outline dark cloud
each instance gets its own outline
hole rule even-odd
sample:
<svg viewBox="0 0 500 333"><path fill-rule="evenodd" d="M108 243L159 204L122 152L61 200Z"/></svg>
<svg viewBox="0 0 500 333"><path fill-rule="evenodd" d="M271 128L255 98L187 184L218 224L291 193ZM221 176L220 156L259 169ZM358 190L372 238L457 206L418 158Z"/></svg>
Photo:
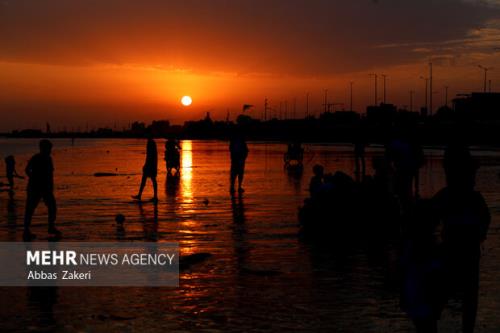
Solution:
<svg viewBox="0 0 500 333"><path fill-rule="evenodd" d="M21 0L9 1L3 0L0 4L0 60L18 62L81 65L99 63L155 65L164 68L186 68L196 71L221 71L302 75L316 75L363 70L373 67L408 63L431 55L433 48L428 46L464 38L471 29L480 28L489 20L498 17L500 13L494 2L447 0L347 0L343 1L271 0L189 0L177 1L143 0L139 1L113 0L59 0Z"/></svg>

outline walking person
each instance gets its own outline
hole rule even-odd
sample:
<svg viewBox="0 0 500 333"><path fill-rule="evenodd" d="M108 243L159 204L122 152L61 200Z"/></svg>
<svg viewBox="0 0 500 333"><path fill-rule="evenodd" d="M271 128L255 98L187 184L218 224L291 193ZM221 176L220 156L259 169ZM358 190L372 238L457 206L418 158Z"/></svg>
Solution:
<svg viewBox="0 0 500 333"><path fill-rule="evenodd" d="M233 194L235 193L235 187L236 177L238 180L238 191L240 194L244 192L242 185L244 176L245 166L246 159L248 155L248 148L243 134L239 131L234 133L231 138L229 147L231 160L230 181L230 193Z"/></svg>
<svg viewBox="0 0 500 333"><path fill-rule="evenodd" d="M154 203L158 202L157 191L157 166L158 162L157 155L157 148L156 144L151 135L148 136L146 151L146 156L145 163L143 167L143 171L142 178L138 194L131 197L136 200L141 201L143 192L147 179L150 178L152 182L154 191L154 196L152 200Z"/></svg>
<svg viewBox="0 0 500 333"><path fill-rule="evenodd" d="M8 181L8 184L10 191L14 191L14 178L24 179L24 177L20 176L17 172L15 166L16 162L14 156L10 155L5 158L6 172L6 177Z"/></svg>
<svg viewBox="0 0 500 333"><path fill-rule="evenodd" d="M23 241L29 241L34 239L35 235L31 233L30 228L32 217L36 208L42 198L48 209L48 233L57 237L61 237L61 232L55 228L56 212L56 202L54 194L53 172L54 170L51 154L52 150L52 143L45 139L40 141L39 146L40 152L34 155L29 161L25 170L26 174L29 178L27 189L27 195L25 211Z"/></svg>

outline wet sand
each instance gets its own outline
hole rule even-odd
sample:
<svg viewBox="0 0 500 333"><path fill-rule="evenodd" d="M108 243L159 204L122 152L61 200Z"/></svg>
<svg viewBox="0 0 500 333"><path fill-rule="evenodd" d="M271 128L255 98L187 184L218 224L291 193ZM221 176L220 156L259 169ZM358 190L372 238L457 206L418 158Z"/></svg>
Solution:
<svg viewBox="0 0 500 333"><path fill-rule="evenodd" d="M245 192L241 200L232 201L229 195L229 156L227 142L183 141L182 168L179 182L166 180L164 163L160 163L159 183L160 200L157 213L151 203L136 204L129 197L137 192L146 144L143 140L77 140L73 147L70 140L54 140L54 154L58 225L67 241L179 241L182 254L210 253L211 257L181 272L179 288L0 288L0 327L2 331L111 332L213 331L286 331L373 332L412 332L412 325L400 308L396 269L398 245L396 241L376 247L354 245L339 249L333 244L330 249L312 247L298 238L297 210L306 196L312 165L322 163L328 171L342 170L352 176L354 167L352 147L339 145L307 145L305 156L305 171L301 178L289 176L283 169L284 144L251 143L245 179ZM478 176L478 186L488 202L493 219L486 247L487 252L481 263L481 284L477 332L500 332L500 239L499 235L500 197L500 152L478 150L474 152L483 164ZM0 241L21 241L25 191L25 182L17 180L16 194L10 200L7 193L0 193ZM445 185L441 164L442 150L426 150L427 163L421 173L422 197L429 197ZM23 170L29 157L36 151L37 140L0 140L0 155L15 154L19 173ZM456 332L460 325L460 307L453 303L445 309L440 326L443 332ZM46 231L46 208L39 208L33 222L33 231L43 239ZM114 218L117 213L126 215L125 230L117 230ZM371 173L371 157L382 152L380 148L368 148L367 173ZM119 173L115 177L93 177L96 172ZM159 160L163 157L163 140L158 140ZM151 185L147 184L144 199L152 195Z"/></svg>

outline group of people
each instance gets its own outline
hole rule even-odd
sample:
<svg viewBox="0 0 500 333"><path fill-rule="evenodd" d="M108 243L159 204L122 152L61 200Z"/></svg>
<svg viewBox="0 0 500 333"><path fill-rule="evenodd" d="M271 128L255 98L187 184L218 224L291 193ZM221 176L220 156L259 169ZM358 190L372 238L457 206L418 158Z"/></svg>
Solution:
<svg viewBox="0 0 500 333"><path fill-rule="evenodd" d="M230 175L230 192L233 196L236 191L236 180L238 185L237 191L241 195L244 191L242 186L244 177L245 165L246 159L248 155L248 147L244 135L235 131L230 140L229 146L231 162ZM142 172L142 178L138 194L131 197L135 200L141 201L143 192L147 179L151 179L154 192L153 202L158 202L157 189L157 179L156 181L158 167L157 150L156 142L150 135L147 140L146 151L146 157ZM180 153L181 147L179 141L173 138L169 138L165 144L165 157L167 172L167 176L178 176L180 172ZM171 174L173 169L175 169L175 173Z"/></svg>
<svg viewBox="0 0 500 333"><path fill-rule="evenodd" d="M48 140L44 139L39 142L39 153L35 154L28 162L25 170L28 180L25 210L23 240L28 242L36 238L30 229L33 213L42 199L48 210L48 234L54 237L60 237L61 233L55 226L57 208L54 194L53 167L53 163L51 155L52 149L52 143ZM24 179L24 177L19 175L15 167L16 164L14 156L10 155L5 158L6 172L6 177L8 181L9 192L13 195L14 187L14 178Z"/></svg>
<svg viewBox="0 0 500 333"><path fill-rule="evenodd" d="M475 190L475 179L479 164L471 155L469 150L464 144L451 144L446 148L443 165L446 177L446 186L429 200L421 200L415 208L415 213L407 218L406 241L402 263L403 272L402 305L413 320L418 332L437 332L437 323L443 308L449 298L461 295L462 305L462 331L466 333L474 331L478 302L479 276L479 265L483 244L486 239L491 218L488 207L481 193Z"/></svg>
<svg viewBox="0 0 500 333"><path fill-rule="evenodd" d="M354 180L346 174L340 171L333 173L325 173L324 167L318 164L313 167L313 176L311 179L309 186L310 200L315 201L322 201L326 200L337 192L342 195L352 191L355 184Z"/></svg>
<svg viewBox="0 0 500 333"><path fill-rule="evenodd" d="M32 233L30 228L32 217L39 203L42 199L48 210L48 234L56 238L61 237L61 233L55 226L57 207L54 192L53 161L51 156L52 150L52 142L46 139L39 141L39 152L30 159L25 169L28 180L24 221L23 241L33 241L37 237ZM235 184L237 179L238 183L237 190L241 195L244 191L242 185L244 176L245 162L248 155L248 149L243 133L234 133L230 141L229 147L231 160L230 179L230 192L233 196L236 191ZM138 194L131 197L135 200L141 201L144 188L148 179L152 182L154 194L152 200L154 204L158 202L157 180L158 164L158 155L156 142L151 135L147 139L145 164L142 169L142 177ZM168 138L165 143L165 154L164 158L166 162L167 176L177 177L180 173L180 156L181 144L174 138ZM14 178L25 178L17 173L15 166L15 159L12 155L5 158L7 184L0 183L1 187L7 186L9 191L13 194L14 186Z"/></svg>
<svg viewBox="0 0 500 333"><path fill-rule="evenodd" d="M486 203L481 193L475 190L475 177L480 164L472 157L467 145L456 143L450 144L445 151L443 166L446 178L446 186L430 199L420 199L418 192L418 171L423 163L423 153L420 146L398 140L389 144L384 158L386 166L390 165L394 173L393 195L399 203L400 217L400 225L405 246L400 261L402 274L401 303L402 307L412 319L418 332L432 333L437 331L437 323L444 306L451 297L461 295L463 332L474 332L478 302L479 274L479 265L482 245L486 238L490 221L490 214ZM352 187L354 180L344 173L326 174L322 165L315 165L309 187L310 195L309 201L316 202L316 206L328 206L328 211L337 211L336 203L341 202L338 195L331 201L331 193L342 189L341 198L349 195L348 189ZM387 178L380 161L374 160L377 174L371 179L377 182L386 182ZM359 206L359 197L353 199ZM387 221L371 221L377 223L383 223ZM335 221L326 221L335 225Z"/></svg>
<svg viewBox="0 0 500 333"><path fill-rule="evenodd" d="M402 306L413 320L418 332L437 333L437 321L446 302L457 291L461 291L463 307L463 332L473 332L477 312L481 247L486 238L490 221L490 214L484 198L475 188L475 179L479 165L471 155L469 149L464 144L450 144L445 152L443 165L446 177L446 186L430 200L419 200L417 189L413 195L412 186L418 179L418 170L423 163L423 153L419 147L403 142L393 142L387 148L386 158L391 161L396 171L395 197L399 195L403 221L402 227L405 244L401 264L403 274L402 285ZM30 229L33 213L42 199L48 209L48 234L58 238L62 234L55 226L57 208L54 193L53 163L51 155L52 143L44 138L39 143L39 152L30 159L25 169L28 180L25 211L23 240L30 241L36 238ZM337 191L347 191L355 187L355 181L345 173L326 174L322 165L315 165L309 188L311 201L318 201ZM235 132L231 138L229 148L231 161L230 176L230 194L245 192L242 186L248 149L243 133ZM151 136L147 138L146 155L139 192L133 199L140 200L148 177L152 181L154 192L153 202L157 202L157 145ZM165 157L168 174L177 176L180 171L180 143L172 138L166 141ZM6 174L10 191L14 186L14 178L24 178L16 172L14 156L7 156L6 161ZM439 225L441 230L435 238Z"/></svg>

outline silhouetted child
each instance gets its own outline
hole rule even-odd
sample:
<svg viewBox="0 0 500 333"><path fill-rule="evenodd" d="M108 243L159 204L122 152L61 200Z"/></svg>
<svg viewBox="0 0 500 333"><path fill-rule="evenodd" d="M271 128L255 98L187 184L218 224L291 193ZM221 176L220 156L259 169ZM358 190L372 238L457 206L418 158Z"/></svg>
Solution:
<svg viewBox="0 0 500 333"><path fill-rule="evenodd" d="M311 178L309 186L310 197L313 199L317 197L317 196L320 192L323 185L324 169L325 168L321 165L315 165L313 168L313 172L314 176Z"/></svg>
<svg viewBox="0 0 500 333"><path fill-rule="evenodd" d="M468 148L463 145L455 144L449 146L446 150L444 158L444 164L447 186L436 194L433 199L435 208L435 215L442 225L442 236L448 293L448 297L458 292L462 292L462 322L463 332L473 332L475 324L478 302L479 276L479 266L481 245L486 238L490 222L490 216L488 207L482 195L474 190L476 173L479 166L477 162L472 158Z"/></svg>
<svg viewBox="0 0 500 333"><path fill-rule="evenodd" d="M35 235L30 232L30 227L33 214L40 201L43 200L48 209L48 233L59 237L61 235L60 231L55 228L56 212L56 202L53 191L54 187L53 180L53 164L51 156L52 144L49 140L40 140L39 146L40 152L32 157L27 164L25 171L29 179L27 189L27 197L25 211L23 240L28 241L34 239Z"/></svg>
<svg viewBox="0 0 500 333"><path fill-rule="evenodd" d="M22 179L23 177L19 175L18 174L16 170L15 165L16 164L14 156L10 155L5 158L6 172L6 177L8 181L8 185L11 191L14 187L14 179L15 177L20 178Z"/></svg>
<svg viewBox="0 0 500 333"><path fill-rule="evenodd" d="M244 137L241 132L236 132L232 135L229 146L231 160L230 181L230 191L232 195L235 191L235 182L238 177L238 192L243 194L244 190L242 187L242 184L244 176L245 166L246 159L248 155L248 148Z"/></svg>
<svg viewBox="0 0 500 333"><path fill-rule="evenodd" d="M147 179L150 178L152 182L154 191L154 196L152 200L154 202L158 202L157 191L157 179L156 181L157 173L157 163L158 165L157 156L157 148L156 144L151 135L148 136L146 151L146 156L145 163L143 167L143 172L140 186L139 190L138 195L134 196L131 198L141 201L142 195Z"/></svg>

